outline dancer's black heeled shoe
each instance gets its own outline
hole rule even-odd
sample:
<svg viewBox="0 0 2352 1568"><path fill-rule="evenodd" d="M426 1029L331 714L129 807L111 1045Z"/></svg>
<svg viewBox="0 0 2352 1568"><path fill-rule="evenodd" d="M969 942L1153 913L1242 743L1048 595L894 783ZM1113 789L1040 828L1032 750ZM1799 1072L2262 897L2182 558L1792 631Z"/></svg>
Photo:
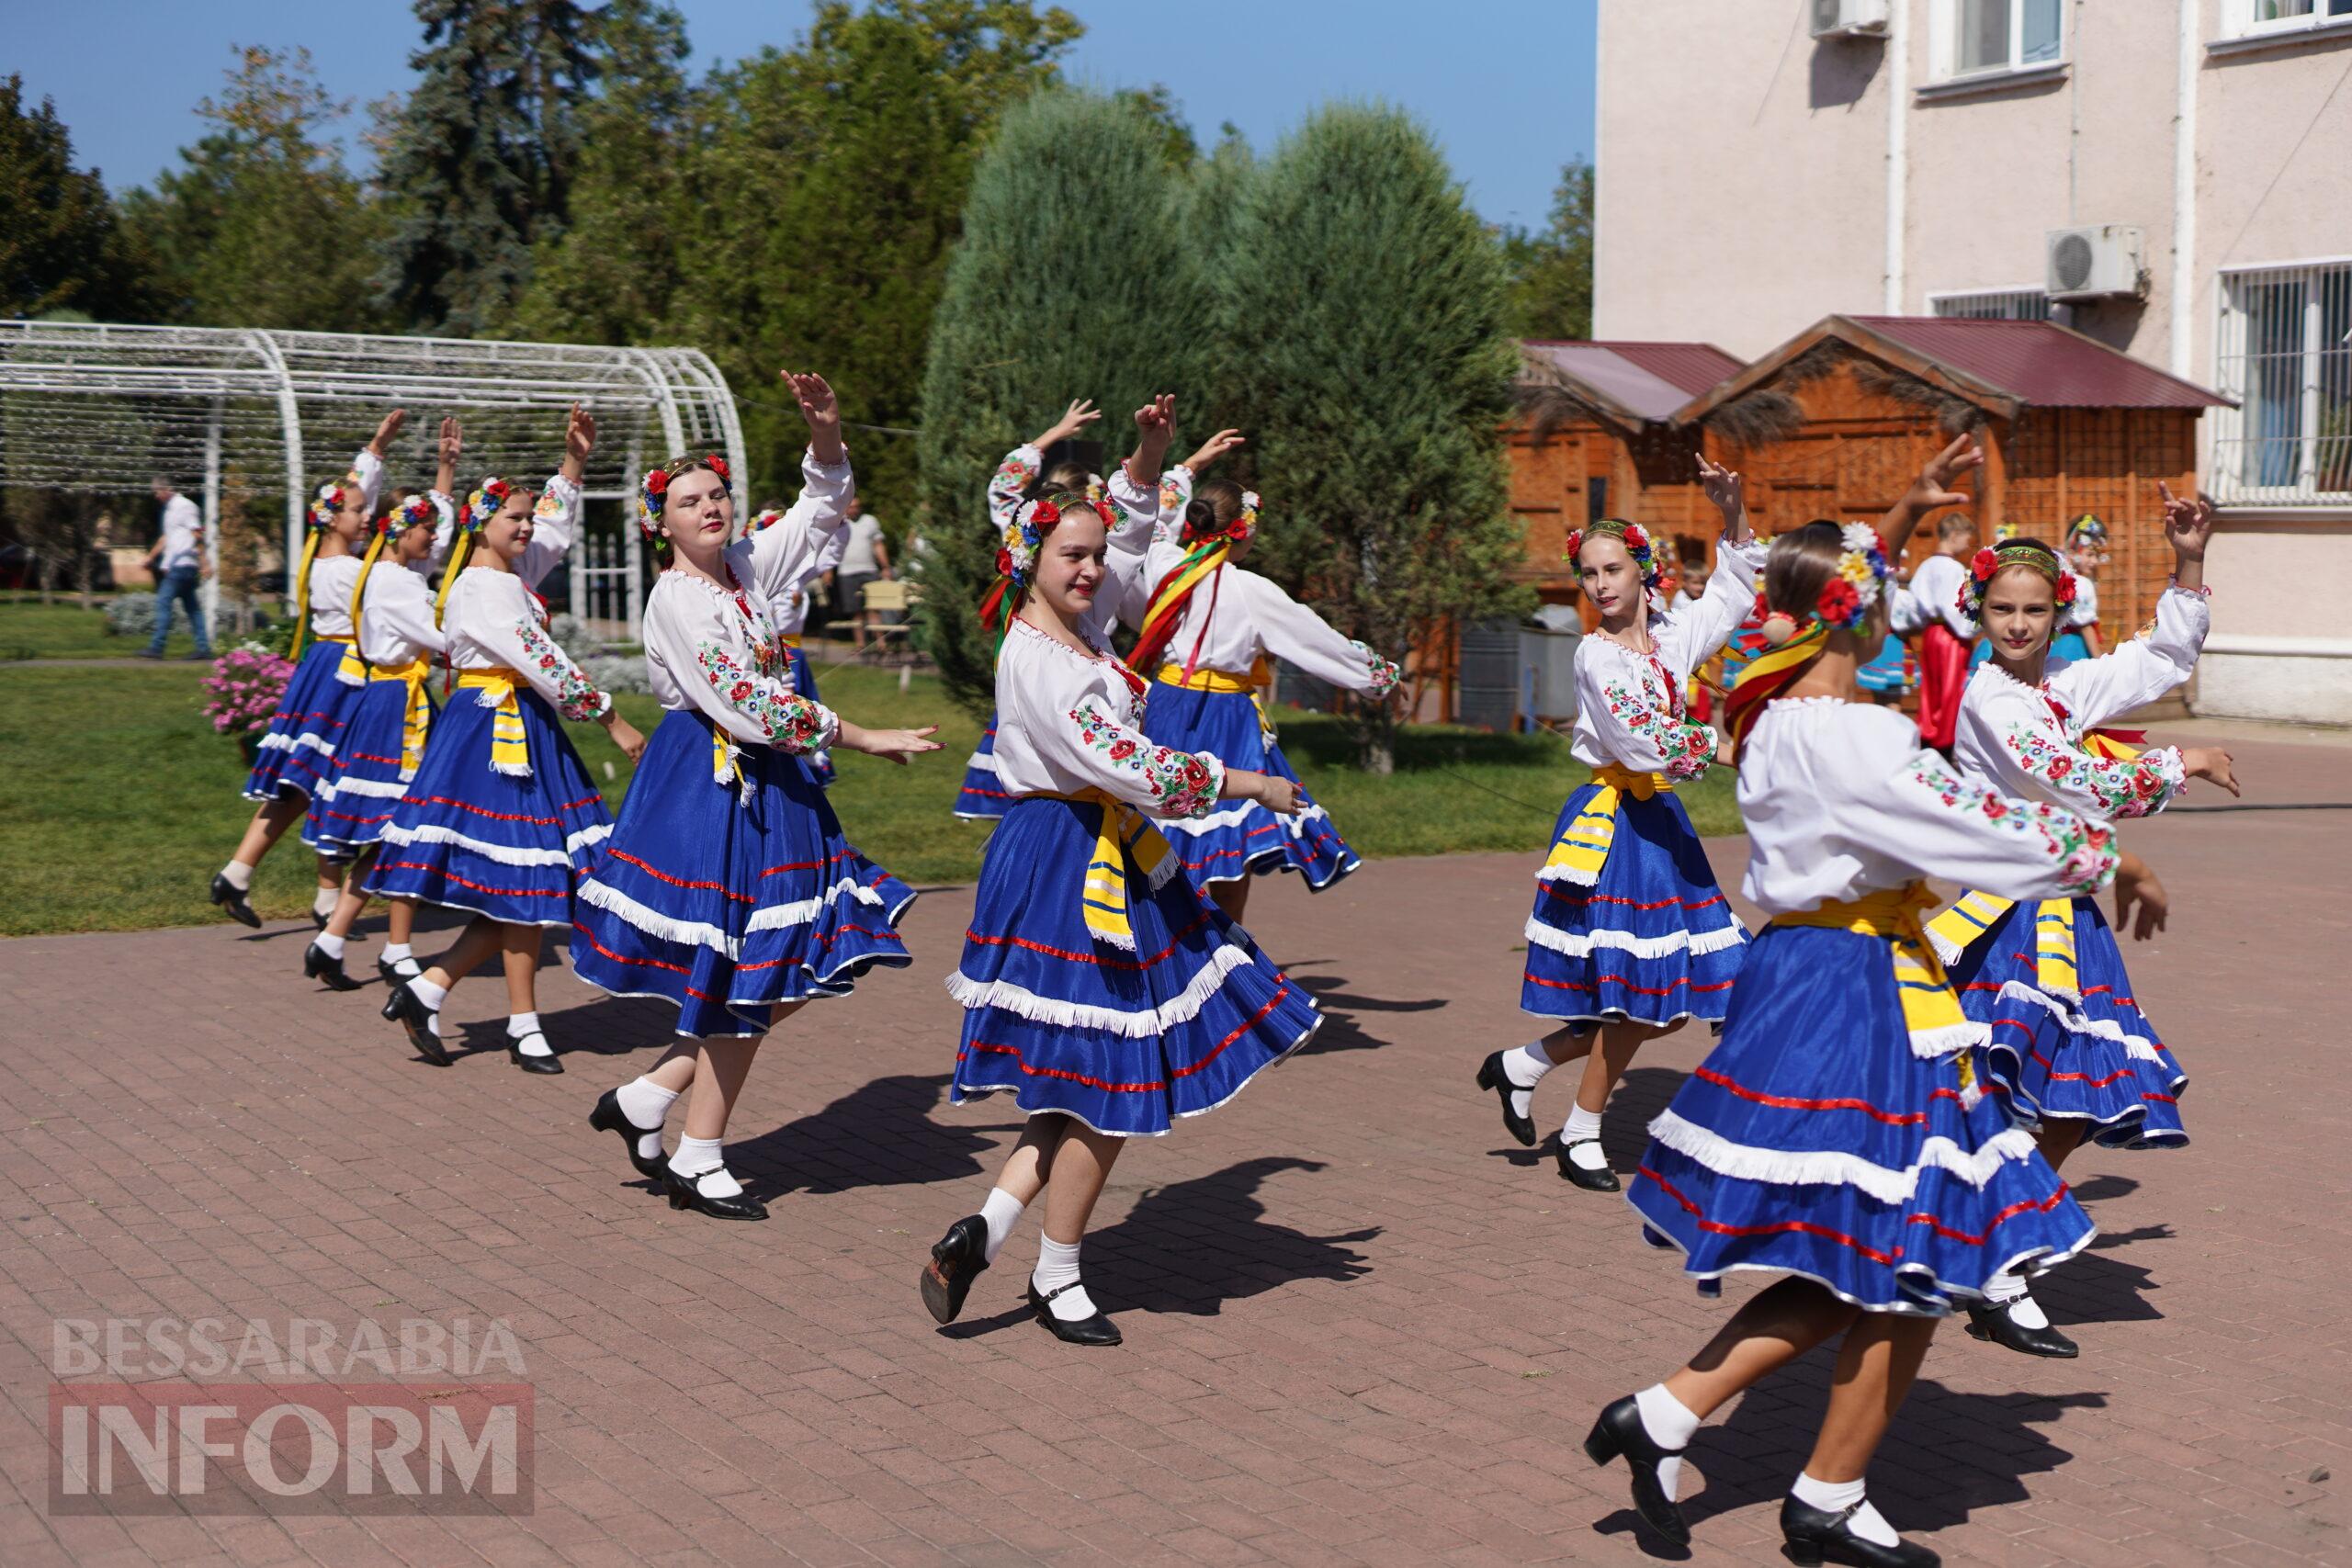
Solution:
<svg viewBox="0 0 2352 1568"><path fill-rule="evenodd" d="M714 1172L706 1170L690 1181L665 1165L663 1174L670 1206L673 1209L691 1209L714 1218L729 1220L759 1221L768 1218L768 1211L763 1202L747 1192L732 1197L706 1196L699 1190L699 1180Z"/></svg>
<svg viewBox="0 0 2352 1568"><path fill-rule="evenodd" d="M314 908L311 915L314 924L314 930L318 931L324 931L331 915L320 913Z"/></svg>
<svg viewBox="0 0 2352 1568"><path fill-rule="evenodd" d="M2019 1353L2051 1359L2075 1359L2080 1355L2079 1345L2051 1325L2031 1328L2016 1322L2011 1312L2014 1302L1994 1306L1968 1305L1965 1331L1972 1338L1993 1343Z"/></svg>
<svg viewBox="0 0 2352 1568"><path fill-rule="evenodd" d="M397 987L422 975L423 969L413 958L397 961L389 961L379 956L375 964L379 977L388 987ZM401 964L409 965L409 969L403 970Z"/></svg>
<svg viewBox="0 0 2352 1568"><path fill-rule="evenodd" d="M345 973L340 957L329 954L314 942L306 947L303 958L303 970L306 978L317 980L334 991L345 992L359 989L361 983L352 978Z"/></svg>
<svg viewBox="0 0 2352 1568"><path fill-rule="evenodd" d="M1599 1139L1580 1139L1572 1144L1563 1139L1555 1144L1555 1154L1562 1178L1583 1190L1598 1192L1616 1192L1622 1190L1620 1181L1613 1170L1605 1163L1597 1169L1587 1169L1577 1165L1569 1156L1570 1149L1589 1143L1598 1146Z"/></svg>
<svg viewBox="0 0 2352 1568"><path fill-rule="evenodd" d="M986 1258L986 1222L979 1214L971 1214L956 1221L931 1250L931 1260L921 1274L919 1283L922 1303L938 1324L951 1324L960 1314L974 1280L990 1266Z"/></svg>
<svg viewBox="0 0 2352 1568"><path fill-rule="evenodd" d="M520 1050L521 1041L510 1034L507 1038L507 1051L512 1063L525 1072L538 1075L561 1075L566 1071L557 1055L551 1052L542 1055L527 1055Z"/></svg>
<svg viewBox="0 0 2352 1568"><path fill-rule="evenodd" d="M1511 1097L1516 1092L1526 1092L1511 1083L1503 1066L1503 1052L1497 1051L1485 1059L1476 1077L1479 1089L1496 1091L1500 1100L1503 1121L1508 1133L1522 1146L1533 1147L1537 1140L1537 1134L1531 1116L1521 1115L1512 1111Z"/></svg>
<svg viewBox="0 0 2352 1568"><path fill-rule="evenodd" d="M426 1007L409 987L404 984L394 988L379 1013L384 1019L402 1024L413 1047L433 1064L441 1066L452 1066L452 1060L432 1026L435 1010Z"/></svg>
<svg viewBox="0 0 2352 1568"><path fill-rule="evenodd" d="M1604 1465L1623 1455L1629 1470L1634 1509L1645 1524L1676 1546L1689 1544L1690 1528L1658 1476L1658 1466L1665 1459L1679 1457L1682 1450L1667 1450L1653 1440L1642 1424L1636 1402L1630 1394L1604 1408L1584 1443L1585 1453L1597 1465Z"/></svg>
<svg viewBox="0 0 2352 1568"><path fill-rule="evenodd" d="M1080 1287L1078 1280L1041 1295L1032 1280L1027 1287L1027 1296L1041 1323L1060 1340L1076 1345L1096 1347L1118 1346L1124 1342L1120 1329L1099 1309L1088 1318L1065 1322L1051 1312L1050 1302L1069 1291Z"/></svg>
<svg viewBox="0 0 2352 1568"><path fill-rule="evenodd" d="M661 1154L647 1157L639 1152L639 1140L649 1134L659 1134L661 1128L644 1129L632 1124L619 1105L616 1089L607 1089L597 1100L588 1120L592 1128L616 1133L623 1138L631 1163L639 1174L666 1188L667 1161Z"/></svg>
<svg viewBox="0 0 2352 1568"><path fill-rule="evenodd" d="M1799 1568L1819 1568L1827 1562L1855 1568L1939 1568L1940 1556L1929 1549L1903 1541L1890 1548L1859 1537L1850 1529L1850 1517L1862 1505L1838 1511L1817 1509L1791 1495L1784 1497L1781 1519L1784 1538L1783 1555Z"/></svg>
<svg viewBox="0 0 2352 1568"><path fill-rule="evenodd" d="M252 929L259 929L262 924L261 919L252 907L248 891L235 886L221 874L216 873L209 886L209 899L212 904L222 908L232 919Z"/></svg>

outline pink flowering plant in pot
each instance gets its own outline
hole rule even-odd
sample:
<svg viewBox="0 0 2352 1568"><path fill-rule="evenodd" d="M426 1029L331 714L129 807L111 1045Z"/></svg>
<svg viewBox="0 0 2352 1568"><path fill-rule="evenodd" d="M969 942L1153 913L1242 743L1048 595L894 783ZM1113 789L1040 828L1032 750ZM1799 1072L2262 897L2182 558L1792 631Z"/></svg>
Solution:
<svg viewBox="0 0 2352 1568"><path fill-rule="evenodd" d="M217 732L236 737L249 756L270 724L295 667L292 661L277 653L243 646L219 656L203 683L207 694L203 711Z"/></svg>

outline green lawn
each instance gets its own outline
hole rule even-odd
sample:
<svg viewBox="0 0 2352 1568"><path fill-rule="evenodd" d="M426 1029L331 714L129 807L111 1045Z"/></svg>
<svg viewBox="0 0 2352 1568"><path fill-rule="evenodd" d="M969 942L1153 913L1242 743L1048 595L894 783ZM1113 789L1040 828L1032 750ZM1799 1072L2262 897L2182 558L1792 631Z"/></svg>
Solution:
<svg viewBox="0 0 2352 1568"><path fill-rule="evenodd" d="M147 638L108 636L103 610L104 596L100 597L98 609L83 610L72 595L62 595L58 603L45 605L36 602L0 603L0 662L40 659L128 659L143 650ZM193 652L193 643L185 615L175 612L173 634L166 647L166 657L178 658Z"/></svg>
<svg viewBox="0 0 2352 1568"><path fill-rule="evenodd" d="M209 877L232 850L253 809L239 795L245 770L237 746L211 731L199 713L201 664L130 664L117 670L17 668L0 674L0 933L17 934L203 923L220 918L205 899ZM1289 711L1282 718L1285 749L1354 847L1368 858L1477 850L1541 853L1562 796L1586 775L1556 737L1489 736L1430 727L1406 733L1396 774L1381 779L1359 773L1339 721ZM895 673L858 667L820 671L825 700L856 720L876 725L938 723L946 750L903 768L844 753L833 799L853 839L883 864L915 885L969 881L989 829L949 814L978 724L946 704L933 679L919 676L902 697ZM256 877L254 903L268 917L294 919L308 909L311 861L290 833ZM1728 774L1720 770L1682 795L1702 833L1737 830ZM630 767L595 726L571 728L582 755L616 806ZM623 697L624 712L649 732L660 713L649 697Z"/></svg>

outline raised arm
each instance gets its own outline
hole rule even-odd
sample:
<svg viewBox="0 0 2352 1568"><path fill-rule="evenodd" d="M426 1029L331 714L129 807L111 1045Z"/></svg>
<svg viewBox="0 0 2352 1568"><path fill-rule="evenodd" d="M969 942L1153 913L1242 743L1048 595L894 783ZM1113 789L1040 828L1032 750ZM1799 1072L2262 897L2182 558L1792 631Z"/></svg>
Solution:
<svg viewBox="0 0 2352 1568"><path fill-rule="evenodd" d="M1378 701L1385 698L1400 682L1399 667L1358 640L1348 638L1269 579L1253 571L1229 571L1228 589L1244 596L1248 615L1267 651L1317 678Z"/></svg>
<svg viewBox="0 0 2352 1568"><path fill-rule="evenodd" d="M1899 563L1911 536L1919 524L1933 513L1943 508L1969 504L1971 495L1951 489L1960 478L1984 463L1984 454L1972 434L1962 434L1927 464L1903 497L1881 518L1878 527L1889 563Z"/></svg>
<svg viewBox="0 0 2352 1568"><path fill-rule="evenodd" d="M593 414L577 403L569 412L564 458L535 504L531 541L515 565L514 571L526 587L533 588L568 554L575 536L582 506L581 483L586 461L595 445L596 426Z"/></svg>
<svg viewBox="0 0 2352 1568"><path fill-rule="evenodd" d="M1136 411L1133 417L1137 432L1136 446L1124 464L1127 481L1137 491L1148 491L1157 484L1173 433L1174 395L1162 393Z"/></svg>
<svg viewBox="0 0 2352 1568"><path fill-rule="evenodd" d="M802 491L782 519L751 536L751 569L763 594L776 598L828 569L820 563L829 550L836 563L846 537L847 506L855 494L854 477L840 433L837 398L820 375L784 372L811 434L802 463Z"/></svg>

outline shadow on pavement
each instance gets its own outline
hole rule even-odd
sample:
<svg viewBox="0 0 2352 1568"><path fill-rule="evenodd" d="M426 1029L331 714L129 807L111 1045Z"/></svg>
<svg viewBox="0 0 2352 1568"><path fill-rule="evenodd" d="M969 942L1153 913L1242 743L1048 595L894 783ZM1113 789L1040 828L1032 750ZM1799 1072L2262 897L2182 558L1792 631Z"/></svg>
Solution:
<svg viewBox="0 0 2352 1568"><path fill-rule="evenodd" d="M958 1181L981 1174L1001 1134L1019 1134L1022 1122L979 1125L935 1122L930 1114L944 1100L948 1073L888 1076L874 1079L819 1110L777 1128L728 1145L729 1165L756 1193L768 1200L789 1191L837 1192L854 1189Z"/></svg>

